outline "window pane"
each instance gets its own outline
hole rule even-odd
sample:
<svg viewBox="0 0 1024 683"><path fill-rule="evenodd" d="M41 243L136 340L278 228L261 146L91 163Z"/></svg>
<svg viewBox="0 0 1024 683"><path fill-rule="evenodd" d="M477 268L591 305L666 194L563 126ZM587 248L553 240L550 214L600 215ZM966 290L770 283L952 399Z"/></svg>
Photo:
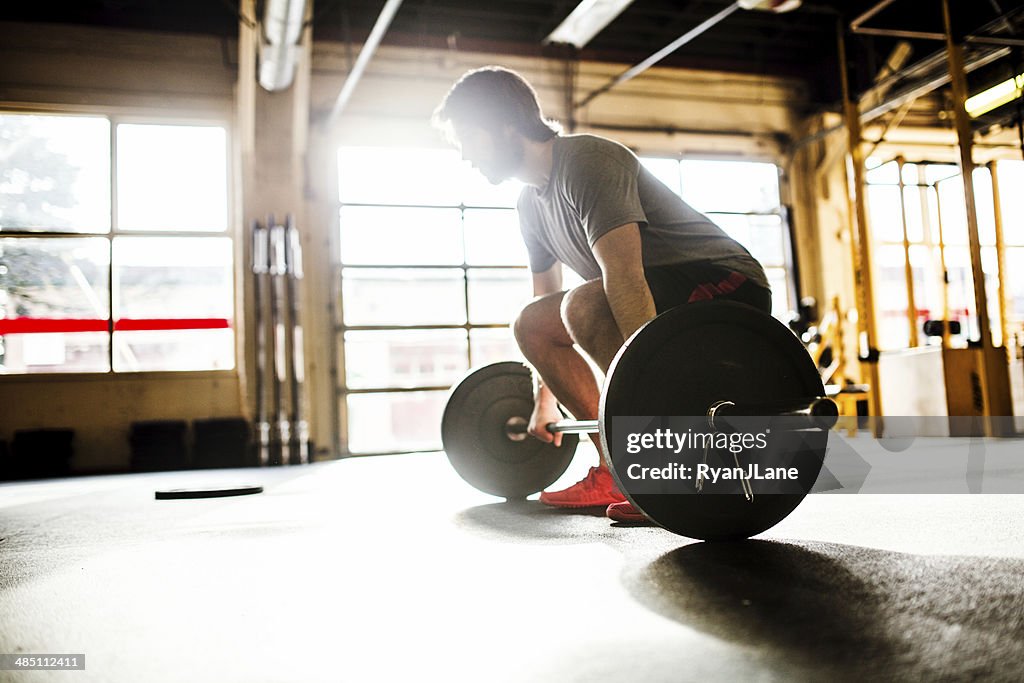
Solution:
<svg viewBox="0 0 1024 683"><path fill-rule="evenodd" d="M472 359L472 367L476 368L496 362L512 360L525 361L520 351L510 328L492 328L488 329L475 329L470 331L470 348Z"/></svg>
<svg viewBox="0 0 1024 683"><path fill-rule="evenodd" d="M968 245L967 220L962 180L958 176L941 182L936 185L940 202L939 206L942 223L943 241L948 245Z"/></svg>
<svg viewBox="0 0 1024 683"><path fill-rule="evenodd" d="M511 179L497 185L493 185L478 171L472 168L469 163L463 161L460 165L459 173L453 175L450 181L459 189L462 203L467 206L474 207L504 207L515 208L524 184L517 180Z"/></svg>
<svg viewBox="0 0 1024 683"><path fill-rule="evenodd" d="M234 368L234 337L231 329L188 329L184 330L168 330L114 331L114 368L117 372L226 370Z"/></svg>
<svg viewBox="0 0 1024 683"><path fill-rule="evenodd" d="M110 228L110 144L109 121L104 118L64 116L0 115L0 229L106 233Z"/></svg>
<svg viewBox="0 0 1024 683"><path fill-rule="evenodd" d="M945 235L940 233L939 208L937 190L934 186L925 190L926 194L927 208L927 218L930 229L930 239L933 244L938 245L943 242Z"/></svg>
<svg viewBox="0 0 1024 683"><path fill-rule="evenodd" d="M114 238L115 318L233 318L232 256L231 240L227 238L183 237L123 237Z"/></svg>
<svg viewBox="0 0 1024 683"><path fill-rule="evenodd" d="M683 199L700 211L761 212L776 211L780 205L778 171L774 164L754 162L683 160L680 164Z"/></svg>
<svg viewBox="0 0 1024 683"><path fill-rule="evenodd" d="M521 234L517 214L511 210L477 210L467 209L464 214L465 226L466 260L470 265L527 265L528 261L526 250Z"/></svg>
<svg viewBox="0 0 1024 683"><path fill-rule="evenodd" d="M451 385L466 373L468 366L466 333L462 330L408 330L404 331L349 331L344 334L346 379L348 388L358 389L381 388L408 388Z"/></svg>
<svg viewBox="0 0 1024 683"><path fill-rule="evenodd" d="M109 325L108 242L102 238L62 238L54 239L0 238L0 372L68 372L105 371L109 370L107 329Z"/></svg>
<svg viewBox="0 0 1024 683"><path fill-rule="evenodd" d="M0 334L0 373L30 373L105 372L109 370L109 338L107 332L85 332L81 333L60 333Z"/></svg>
<svg viewBox="0 0 1024 683"><path fill-rule="evenodd" d="M772 314L778 317L782 317L793 308L790 298L788 271L783 268L765 268L767 278L771 287L772 305Z"/></svg>
<svg viewBox="0 0 1024 683"><path fill-rule="evenodd" d="M867 191L867 200L869 212L869 218L873 239L885 242L903 242L903 231L899 193L899 188L895 186L868 186Z"/></svg>
<svg viewBox="0 0 1024 683"><path fill-rule="evenodd" d="M709 214L709 217L732 237L748 249L755 258L765 266L786 266L784 233L781 217L775 216L752 215L748 216L728 214Z"/></svg>
<svg viewBox="0 0 1024 683"><path fill-rule="evenodd" d="M377 147L342 147L338 151L339 173L339 197L343 203L378 204L399 204L433 206L515 207L522 185L519 181L509 180L495 187L467 163L461 161L459 153L452 149L420 149Z"/></svg>
<svg viewBox="0 0 1024 683"><path fill-rule="evenodd" d="M672 159L644 157L640 159L641 163L657 178L674 192L678 195L682 196L681 182L680 177L680 164L678 160Z"/></svg>
<svg viewBox="0 0 1024 683"><path fill-rule="evenodd" d="M342 283L344 322L346 326L367 325L466 324L463 271L456 269L361 269L347 268L343 270Z"/></svg>
<svg viewBox="0 0 1024 683"><path fill-rule="evenodd" d="M881 245L876 251L876 265L878 276L877 288L879 292L884 293L878 300L879 336L880 348L887 349L907 348L909 341L909 324L907 315L906 256L902 246Z"/></svg>
<svg viewBox="0 0 1024 683"><path fill-rule="evenodd" d="M1010 297L1008 316L1014 323L1018 324L1024 320L1024 248L1008 248L1005 254L1007 273L1007 287Z"/></svg>
<svg viewBox="0 0 1024 683"><path fill-rule="evenodd" d="M457 265L463 263L460 210L454 209L343 206L341 210L340 221L341 238L340 243L342 262L346 264L377 265L405 265L420 264Z"/></svg>
<svg viewBox="0 0 1024 683"><path fill-rule="evenodd" d="M865 177L868 184L897 184L899 181L899 171L897 161L890 161L872 168L867 164L868 168Z"/></svg>
<svg viewBox="0 0 1024 683"><path fill-rule="evenodd" d="M934 184L946 179L959 175L959 169L956 165L936 164L931 164L926 166L925 173L926 182L930 184Z"/></svg>
<svg viewBox="0 0 1024 683"><path fill-rule="evenodd" d="M970 253L967 247L958 246L946 248L945 257L949 282L948 290L950 315L951 319L961 321L967 337L973 339L977 337L977 325L973 289L973 280L970 262Z"/></svg>
<svg viewBox="0 0 1024 683"><path fill-rule="evenodd" d="M924 188L912 187L904 187L904 202L908 237L911 242L920 242L924 240L924 226L921 201L921 193Z"/></svg>
<svg viewBox="0 0 1024 683"><path fill-rule="evenodd" d="M995 245L995 228L991 176L987 168L977 168L973 174L974 192L976 199L976 208L980 240L982 245Z"/></svg>
<svg viewBox="0 0 1024 683"><path fill-rule="evenodd" d="M924 322L930 319L941 319L943 314L942 276L940 266L940 256L937 248L913 244L910 248L910 258L912 271L916 327L920 346L939 341L929 342L923 331Z"/></svg>
<svg viewBox="0 0 1024 683"><path fill-rule="evenodd" d="M912 245L910 251L914 289L915 306L917 310L919 324L923 325L924 320L942 317L942 308L943 302L941 285L942 279L939 263L938 249L926 246Z"/></svg>
<svg viewBox="0 0 1024 683"><path fill-rule="evenodd" d="M0 309L0 317L13 318L23 317L42 318L86 318L102 320L109 318L108 293L108 241L103 238L64 238L52 239L9 238L0 240L0 299L3 305Z"/></svg>
<svg viewBox="0 0 1024 683"><path fill-rule="evenodd" d="M918 182L918 165L914 163L906 163L903 165L902 178L904 183L908 185L916 185Z"/></svg>
<svg viewBox="0 0 1024 683"><path fill-rule="evenodd" d="M983 247L981 251L983 270L991 336L994 344L1002 345L1001 320L999 306L999 289L997 253L995 247Z"/></svg>
<svg viewBox="0 0 1024 683"><path fill-rule="evenodd" d="M125 230L184 231L200 231L223 232L227 227L227 145L225 128L209 126L146 125L122 124L117 127L117 149L118 227Z"/></svg>
<svg viewBox="0 0 1024 683"><path fill-rule="evenodd" d="M943 235L946 244L968 245L967 218L963 184L959 176L940 182L937 186L939 195L942 221ZM983 245L995 245L995 235L991 180L988 169L980 168L973 173L974 191L979 228L979 237ZM1001 191L1013 193L1012 189L1001 187Z"/></svg>
<svg viewBox="0 0 1024 683"><path fill-rule="evenodd" d="M447 391L415 392L356 394L347 396L349 450L354 453L394 452L401 451L436 450L441 449L440 426L442 415L447 398Z"/></svg>
<svg viewBox="0 0 1024 683"><path fill-rule="evenodd" d="M902 245L882 245L877 250L877 266L880 290L884 295L880 300L880 310L892 313L893 320L902 317L902 326L907 329L908 293L906 283L906 257ZM914 302L917 322L933 317L942 317L942 306L941 277L937 262L938 252L929 247L912 245L910 249L911 270L914 288ZM904 329L889 339L909 343L909 333ZM898 322L893 322L893 329L898 329ZM890 344L887 348L899 348Z"/></svg>
<svg viewBox="0 0 1024 683"><path fill-rule="evenodd" d="M114 241L115 371L228 369L234 366L232 322L233 314L233 297L231 240L226 238L134 237L116 237Z"/></svg>
<svg viewBox="0 0 1024 683"><path fill-rule="evenodd" d="M418 149L375 147L342 147L338 153L339 183L339 197L343 203L394 204L437 206L457 206L461 200L461 187L452 180L465 172L457 152L447 149Z"/></svg>
<svg viewBox="0 0 1024 683"><path fill-rule="evenodd" d="M522 308L532 297L531 274L525 269L500 269L488 270L470 269L468 274L469 280L469 304L470 322L479 324L494 323L511 324Z"/></svg>
<svg viewBox="0 0 1024 683"><path fill-rule="evenodd" d="M1005 242L1009 245L1024 245L1024 194L1021 190L1024 186L1024 161L1000 161L997 165L997 174L1000 192L1000 201Z"/></svg>

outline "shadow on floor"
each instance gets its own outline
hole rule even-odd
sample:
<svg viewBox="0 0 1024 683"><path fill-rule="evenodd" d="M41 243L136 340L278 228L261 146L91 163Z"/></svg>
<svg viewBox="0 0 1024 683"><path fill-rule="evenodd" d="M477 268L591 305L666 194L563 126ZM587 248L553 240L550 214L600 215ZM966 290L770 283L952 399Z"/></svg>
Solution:
<svg viewBox="0 0 1024 683"><path fill-rule="evenodd" d="M557 509L542 504L534 500L520 500L488 504L464 509L455 515L454 522L459 527L491 540L564 545L583 543L605 542L618 549L624 541L622 530L617 530L606 517L604 508L591 508L576 510ZM667 535L685 543L682 537ZM659 529L659 534L668 534Z"/></svg>
<svg viewBox="0 0 1024 683"><path fill-rule="evenodd" d="M696 543L672 550L649 564L625 570L622 583L639 602L656 613L713 636L754 650L754 655L774 670L797 670L846 679L870 675L898 679L1019 680L1024 649L1024 560L986 557L923 556L834 544L749 541L732 543Z"/></svg>
<svg viewBox="0 0 1024 683"><path fill-rule="evenodd" d="M593 514L578 514L550 508L533 501L476 506L457 513L455 524L493 541L567 545L602 542L623 554L622 584L639 604L660 615L741 649L735 651L758 662L759 669L799 678L914 680L1021 680L1024 640L1024 559L989 557L916 555L833 543L758 541L723 543L692 542L658 528L619 529ZM651 562L652 550L661 547L661 554Z"/></svg>

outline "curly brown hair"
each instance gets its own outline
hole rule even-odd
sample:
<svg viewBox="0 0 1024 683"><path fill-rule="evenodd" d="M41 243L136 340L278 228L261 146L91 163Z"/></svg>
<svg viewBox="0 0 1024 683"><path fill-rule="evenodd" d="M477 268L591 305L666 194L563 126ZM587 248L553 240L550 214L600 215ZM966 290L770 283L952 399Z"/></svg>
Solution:
<svg viewBox="0 0 1024 683"><path fill-rule="evenodd" d="M500 66L488 66L467 72L451 88L433 114L433 124L453 139L453 126L469 124L478 126L488 131L497 132L509 125L529 139L542 143L561 133L560 125L543 117L535 89L524 78L514 71Z"/></svg>

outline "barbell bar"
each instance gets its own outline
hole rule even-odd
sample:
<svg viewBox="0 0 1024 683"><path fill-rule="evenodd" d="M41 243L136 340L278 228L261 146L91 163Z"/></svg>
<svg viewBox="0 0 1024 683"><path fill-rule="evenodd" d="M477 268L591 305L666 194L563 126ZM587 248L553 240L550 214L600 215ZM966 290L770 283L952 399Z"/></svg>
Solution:
<svg viewBox="0 0 1024 683"><path fill-rule="evenodd" d="M709 428L716 431L728 431L732 426L729 421L729 417L740 417L767 416L791 419L782 424L783 428L794 430L819 428L824 429L831 429L838 419L838 405L829 397L813 397L802 401L784 403L738 406L730 401L719 401L708 408L707 415ZM546 423L545 429L552 434L559 433L579 434L600 432L600 424L598 420L562 420L555 422ZM519 440L520 435L528 435L528 422L520 417L513 417L506 422L505 431L510 439Z"/></svg>

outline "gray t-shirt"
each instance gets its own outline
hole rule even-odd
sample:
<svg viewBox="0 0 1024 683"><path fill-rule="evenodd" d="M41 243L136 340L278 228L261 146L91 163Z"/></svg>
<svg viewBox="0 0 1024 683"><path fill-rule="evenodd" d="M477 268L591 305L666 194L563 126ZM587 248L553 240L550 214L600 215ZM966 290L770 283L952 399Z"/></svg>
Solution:
<svg viewBox="0 0 1024 683"><path fill-rule="evenodd" d="M533 273L547 271L559 260L588 280L601 277L601 271L591 248L599 238L616 227L635 222L640 226L643 264L649 266L699 262L712 263L741 273L757 284L769 288L763 269L747 250L706 217L691 207L654 176L629 149L614 141L591 135L571 135L554 138L552 175L546 188L524 187L518 201L520 225Z"/></svg>

